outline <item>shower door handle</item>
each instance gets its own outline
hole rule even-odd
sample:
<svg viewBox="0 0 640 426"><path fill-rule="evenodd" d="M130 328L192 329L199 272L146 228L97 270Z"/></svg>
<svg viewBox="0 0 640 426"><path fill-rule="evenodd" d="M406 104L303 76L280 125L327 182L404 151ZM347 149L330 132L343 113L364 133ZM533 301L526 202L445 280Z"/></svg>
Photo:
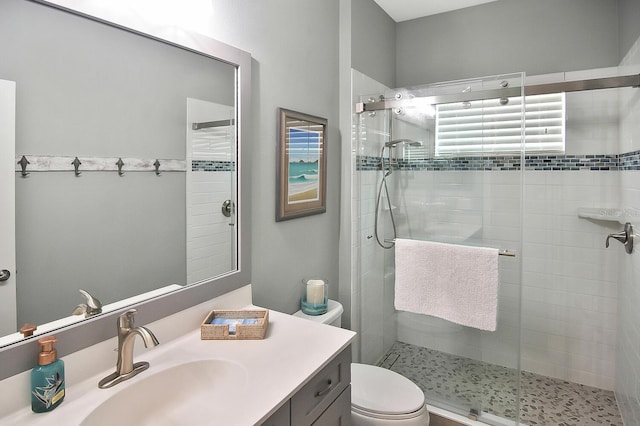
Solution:
<svg viewBox="0 0 640 426"><path fill-rule="evenodd" d="M221 213L226 217L230 217L235 211L235 206L233 202L229 199L228 199L223 202L221 209Z"/></svg>
<svg viewBox="0 0 640 426"><path fill-rule="evenodd" d="M609 234L606 239L605 246L607 249L609 246L609 240L612 238L617 240L622 243L625 247L625 251L630 254L633 250L633 242L634 238L633 227L628 221L624 226L624 230L613 234Z"/></svg>

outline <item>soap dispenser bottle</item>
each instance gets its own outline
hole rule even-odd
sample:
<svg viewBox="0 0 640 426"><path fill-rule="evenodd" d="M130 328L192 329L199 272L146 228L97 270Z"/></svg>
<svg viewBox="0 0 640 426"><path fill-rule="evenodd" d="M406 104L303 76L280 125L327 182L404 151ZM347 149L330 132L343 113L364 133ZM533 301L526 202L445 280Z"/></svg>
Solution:
<svg viewBox="0 0 640 426"><path fill-rule="evenodd" d="M64 364L62 360L58 359L56 350L52 345L57 342L56 336L48 336L37 340L41 347L38 359L38 366L33 369L31 373L31 402L33 412L39 413L51 411L61 404L65 397Z"/></svg>

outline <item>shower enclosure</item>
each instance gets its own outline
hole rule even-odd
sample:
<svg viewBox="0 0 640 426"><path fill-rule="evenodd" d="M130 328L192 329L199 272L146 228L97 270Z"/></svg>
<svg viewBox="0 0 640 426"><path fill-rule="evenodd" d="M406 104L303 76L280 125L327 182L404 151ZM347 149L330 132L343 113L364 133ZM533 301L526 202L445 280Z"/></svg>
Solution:
<svg viewBox="0 0 640 426"><path fill-rule="evenodd" d="M631 310L618 293L632 287L634 261L615 240L605 249L605 238L622 230L625 217L637 218L637 205L632 184L638 153L622 142L637 129L637 95L638 75L618 79L613 85L602 79L611 69L564 73L564 81L581 80L579 84L562 90L547 85L547 76L529 77L513 74L395 89L390 89L354 70L352 76L355 111L353 115L353 268L350 313L351 327L359 331L358 360L392 369L410 378L424 390L428 405L490 424L551 424L559 419L577 424L622 424L615 397L622 397L621 410L631 413L634 405L626 400L635 391L630 379L614 365L628 366L634 349L627 331ZM490 333L433 317L394 309L394 238L410 239L497 248L515 256L500 256L497 329ZM615 89L583 91L595 82Z"/></svg>

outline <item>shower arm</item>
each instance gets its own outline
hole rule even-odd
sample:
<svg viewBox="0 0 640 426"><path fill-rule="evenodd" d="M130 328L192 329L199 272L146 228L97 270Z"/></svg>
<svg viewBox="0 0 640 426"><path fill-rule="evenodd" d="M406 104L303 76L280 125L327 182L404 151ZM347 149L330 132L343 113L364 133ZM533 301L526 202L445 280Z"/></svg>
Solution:
<svg viewBox="0 0 640 426"><path fill-rule="evenodd" d="M393 159L391 153L391 148L395 148L399 145L418 146L423 146L423 142L409 139L398 139L386 142L382 147L380 153L380 157L381 169L384 173L386 177L392 173L392 168L395 161L396 167L398 163L398 159L394 152ZM388 167L385 173L385 167L384 152L385 148L388 149L387 164Z"/></svg>

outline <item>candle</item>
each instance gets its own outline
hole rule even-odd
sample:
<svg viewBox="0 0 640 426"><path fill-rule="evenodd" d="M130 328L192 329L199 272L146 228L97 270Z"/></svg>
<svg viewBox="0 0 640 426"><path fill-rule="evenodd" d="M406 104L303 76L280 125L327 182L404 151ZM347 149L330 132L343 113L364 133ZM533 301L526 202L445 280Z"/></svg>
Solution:
<svg viewBox="0 0 640 426"><path fill-rule="evenodd" d="M325 294L325 284L323 280L312 279L307 281L306 292L306 299L307 303L317 305L324 304Z"/></svg>

